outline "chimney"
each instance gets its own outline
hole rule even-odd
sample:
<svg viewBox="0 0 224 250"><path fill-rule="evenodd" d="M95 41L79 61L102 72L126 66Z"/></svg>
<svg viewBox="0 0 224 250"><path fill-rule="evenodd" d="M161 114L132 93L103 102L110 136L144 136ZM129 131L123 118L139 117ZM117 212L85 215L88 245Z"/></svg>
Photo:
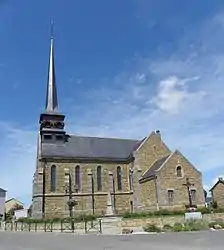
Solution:
<svg viewBox="0 0 224 250"><path fill-rule="evenodd" d="M161 138L161 134L160 130L156 130L156 134Z"/></svg>
<svg viewBox="0 0 224 250"><path fill-rule="evenodd" d="M219 177L219 181L223 181L223 177Z"/></svg>

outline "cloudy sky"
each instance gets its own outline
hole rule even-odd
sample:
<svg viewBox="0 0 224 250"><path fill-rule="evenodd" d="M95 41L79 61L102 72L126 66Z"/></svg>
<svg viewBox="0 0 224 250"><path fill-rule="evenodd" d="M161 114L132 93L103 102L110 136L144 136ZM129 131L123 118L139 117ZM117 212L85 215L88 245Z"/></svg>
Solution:
<svg viewBox="0 0 224 250"><path fill-rule="evenodd" d="M33 173L35 169L36 147L39 114L44 109L48 64L50 20L55 19L55 58L60 110L67 115L66 123L68 132L83 135L133 138L141 138L147 135L153 130L160 130L165 141L173 150L177 148L198 168L203 172L204 187L211 187L218 176L224 175L224 165L223 161L224 145L224 0L212 0L121 0L106 1L102 0L50 0L46 1L26 0L0 0L0 84L1 88L0 109L1 140L0 149L0 186L8 190L8 197L16 197L28 204L31 199Z"/></svg>

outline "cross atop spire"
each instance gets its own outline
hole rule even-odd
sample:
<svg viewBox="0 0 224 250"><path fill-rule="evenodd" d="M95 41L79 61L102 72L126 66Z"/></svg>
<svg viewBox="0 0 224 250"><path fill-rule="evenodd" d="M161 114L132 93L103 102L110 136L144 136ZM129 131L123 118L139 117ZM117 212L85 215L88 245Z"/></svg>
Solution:
<svg viewBox="0 0 224 250"><path fill-rule="evenodd" d="M51 30L50 49L50 56L49 60L48 77L47 91L46 100L45 111L49 113L56 112L57 112L58 106L57 94L56 81L55 75L54 56L54 46L53 27L53 20L51 23Z"/></svg>

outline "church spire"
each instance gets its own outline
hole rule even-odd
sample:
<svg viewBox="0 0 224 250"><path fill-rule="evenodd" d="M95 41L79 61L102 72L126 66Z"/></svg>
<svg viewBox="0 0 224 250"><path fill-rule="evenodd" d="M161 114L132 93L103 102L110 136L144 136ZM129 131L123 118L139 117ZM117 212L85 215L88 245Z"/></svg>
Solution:
<svg viewBox="0 0 224 250"><path fill-rule="evenodd" d="M57 92L56 83L55 73L54 56L54 46L53 27L53 22L51 22L51 30L50 49L50 54L48 72L48 78L47 91L46 100L45 111L48 113L57 112L58 106Z"/></svg>
<svg viewBox="0 0 224 250"><path fill-rule="evenodd" d="M66 139L66 133L64 129L65 124L64 123L65 115L59 113L58 108L57 92L56 85L55 71L54 62L54 48L53 27L53 23L51 23L51 28L50 51L49 64L48 73L48 77L47 90L45 110L40 116L39 122L40 124L40 130L42 142L59 143L64 142Z"/></svg>

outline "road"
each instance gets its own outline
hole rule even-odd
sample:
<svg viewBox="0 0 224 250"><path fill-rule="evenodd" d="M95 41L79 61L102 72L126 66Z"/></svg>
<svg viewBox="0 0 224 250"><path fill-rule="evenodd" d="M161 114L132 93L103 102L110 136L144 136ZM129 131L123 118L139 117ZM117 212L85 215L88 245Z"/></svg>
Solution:
<svg viewBox="0 0 224 250"><path fill-rule="evenodd" d="M17 232L13 233L9 232L0 232L0 250L77 250L83 249L86 250L138 250L201 250L224 250L224 231L220 231L218 232L175 233L168 234L150 235L126 235L115 236L99 235L101 236L93 235L80 235L45 233L37 233Z"/></svg>

